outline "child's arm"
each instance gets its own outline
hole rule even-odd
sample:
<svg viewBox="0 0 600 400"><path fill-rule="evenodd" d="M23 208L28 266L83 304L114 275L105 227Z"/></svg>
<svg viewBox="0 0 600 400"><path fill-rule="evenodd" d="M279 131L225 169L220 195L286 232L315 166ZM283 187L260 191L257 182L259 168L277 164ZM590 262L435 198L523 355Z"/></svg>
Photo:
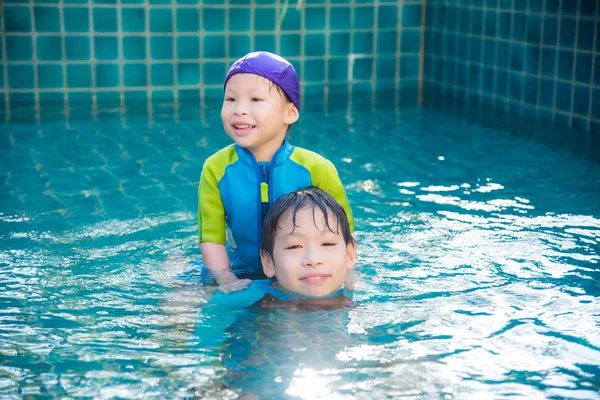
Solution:
<svg viewBox="0 0 600 400"><path fill-rule="evenodd" d="M247 312L247 308L264 297L269 284L271 280L263 280L259 281L255 281L244 291L231 294L224 294L217 292L201 308L198 318L195 335L197 341L197 345L205 349L208 348L216 350L228 339L228 328L236 322L237 317L240 313Z"/></svg>
<svg viewBox="0 0 600 400"><path fill-rule="evenodd" d="M340 178L339 177L337 170L332 162L326 159L326 162L317 173L313 173L313 185L317 186L331 195L344 209L346 213L350 227L350 231L354 234L354 221L352 211L344 188Z"/></svg>
<svg viewBox="0 0 600 400"><path fill-rule="evenodd" d="M200 244L204 265L208 268L218 281L220 289L223 293L229 293L243 289L247 287L251 280L247 279L238 279L236 275L231 272L229 258L225 246L221 244L205 242Z"/></svg>
<svg viewBox="0 0 600 400"><path fill-rule="evenodd" d="M226 235L225 212L218 183L223 176L227 163L218 157L225 153L221 152L214 156L210 157L204 164L200 180L198 198L198 233L202 256L204 264L216 278L222 292L227 293L243 289L249 284L251 280L239 280L231 271L229 258L225 246Z"/></svg>
<svg viewBox="0 0 600 400"><path fill-rule="evenodd" d="M347 215L350 227L350 231L354 233L354 223L353 216L346 193L339 176L336 168L332 162L317 154L308 150L296 147L290 159L308 170L311 176L311 184L318 187L331 195L344 209Z"/></svg>

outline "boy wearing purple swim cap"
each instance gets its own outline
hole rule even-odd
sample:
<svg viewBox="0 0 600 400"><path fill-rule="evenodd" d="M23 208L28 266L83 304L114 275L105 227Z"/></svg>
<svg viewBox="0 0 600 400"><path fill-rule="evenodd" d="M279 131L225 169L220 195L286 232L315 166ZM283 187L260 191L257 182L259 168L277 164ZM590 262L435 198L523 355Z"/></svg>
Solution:
<svg viewBox="0 0 600 400"><path fill-rule="evenodd" d="M255 52L246 55L232 65L225 79L224 88L225 92L221 115L225 132L235 143L217 152L207 159L203 167L199 188L199 210L198 217L199 239L204 264L216 278L222 291L226 293L245 288L251 280L237 278L243 275L254 278L263 278L259 251L263 220L271 204L285 194L310 186L317 186L332 195L342 206L347 213L350 226L353 232L353 219L348 200L336 170L332 163L316 153L289 144L285 137L291 125L298 120L300 107L299 98L300 89L297 74L291 63L279 56L268 52ZM234 275L231 266L232 256L236 267ZM226 237L232 251L226 248Z"/></svg>

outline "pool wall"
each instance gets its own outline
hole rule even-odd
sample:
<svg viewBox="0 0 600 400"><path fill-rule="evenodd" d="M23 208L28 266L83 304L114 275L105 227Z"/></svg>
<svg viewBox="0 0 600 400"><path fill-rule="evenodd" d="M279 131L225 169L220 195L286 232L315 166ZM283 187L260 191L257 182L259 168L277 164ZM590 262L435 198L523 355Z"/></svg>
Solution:
<svg viewBox="0 0 600 400"><path fill-rule="evenodd" d="M277 51L297 67L302 85L304 110L333 106L360 108L444 103L458 106L487 107L517 114L533 115L561 126L600 133L600 34L598 0L289 0L139 0L5 0L1 8L0 122L29 117L33 108L39 121L59 110L89 109L94 112L109 109L145 109L155 112L165 105L198 102L204 107L216 107L221 101L222 81L229 64L251 50Z"/></svg>
<svg viewBox="0 0 600 400"><path fill-rule="evenodd" d="M228 67L234 60L253 50L266 50L281 54L294 64L301 78L304 102L305 110L331 102L356 106L395 106L418 101L423 25L422 1L384 1L316 0L283 2L279 0L160 0L4 0L2 8L2 49L3 69L0 75L0 107L8 117L19 109L34 109L43 120L45 109L89 107L95 111L108 108L147 105L149 111L164 104L188 101L210 107L222 103L222 83Z"/></svg>
<svg viewBox="0 0 600 400"><path fill-rule="evenodd" d="M461 105L496 108L518 114L534 115L562 126L600 134L600 31L597 0L427 0L426 13L425 57L423 76L423 92L425 105L451 101Z"/></svg>

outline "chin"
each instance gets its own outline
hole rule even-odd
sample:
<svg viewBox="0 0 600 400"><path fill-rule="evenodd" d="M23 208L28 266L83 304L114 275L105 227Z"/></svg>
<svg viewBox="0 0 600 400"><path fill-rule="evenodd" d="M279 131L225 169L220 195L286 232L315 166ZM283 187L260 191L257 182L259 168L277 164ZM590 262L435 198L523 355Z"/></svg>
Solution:
<svg viewBox="0 0 600 400"><path fill-rule="evenodd" d="M325 287L321 288L313 288L310 290L306 290L301 293L305 296L314 297L325 297L329 296L337 291L338 290L333 290L329 288L323 288Z"/></svg>

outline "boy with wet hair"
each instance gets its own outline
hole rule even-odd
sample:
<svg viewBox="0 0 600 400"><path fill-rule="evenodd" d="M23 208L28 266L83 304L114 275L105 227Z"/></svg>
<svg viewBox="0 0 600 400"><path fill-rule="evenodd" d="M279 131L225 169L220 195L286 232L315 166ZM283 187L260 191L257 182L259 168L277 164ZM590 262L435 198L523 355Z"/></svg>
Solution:
<svg viewBox="0 0 600 400"><path fill-rule="evenodd" d="M221 114L224 130L236 143L217 152L207 159L203 167L199 188L198 231L203 263L217 280L221 291L227 293L247 287L249 279L240 279L232 272L230 258L233 254L225 246L227 241L237 259L236 263L245 268L244 273L262 275L261 257L259 252L263 221L271 205L281 196L307 186L317 186L333 196L346 212L350 231L353 232L353 220L347 197L335 167L330 161L313 152L292 145L285 140L290 126L298 120L300 105L299 97L300 87L296 72L291 64L280 56L266 52L255 52L246 55L232 65L225 79L224 89L225 93Z"/></svg>
<svg viewBox="0 0 600 400"><path fill-rule="evenodd" d="M263 226L263 234L261 242L261 259L265 275L270 278L277 277L273 285L283 291L313 297L329 296L340 289L346 277L346 273L354 268L356 257L356 243L351 233L347 216L342 206L332 197L317 187L313 186L281 197L269 212Z"/></svg>
<svg viewBox="0 0 600 400"><path fill-rule="evenodd" d="M344 209L333 197L317 187L313 186L290 193L279 198L267 214L265 219L261 244L261 255L264 273L270 279L256 280L243 290L228 294L224 294L218 291L202 308L202 316L208 323L197 328L197 336L202 338L202 346L217 347L226 339L226 328L234 323L239 313L256 304L263 308L291 306L303 310L320 310L342 308L352 304L351 300L342 294L342 288L347 272L353 270L356 262L357 248L356 243L350 231L350 226Z"/></svg>

